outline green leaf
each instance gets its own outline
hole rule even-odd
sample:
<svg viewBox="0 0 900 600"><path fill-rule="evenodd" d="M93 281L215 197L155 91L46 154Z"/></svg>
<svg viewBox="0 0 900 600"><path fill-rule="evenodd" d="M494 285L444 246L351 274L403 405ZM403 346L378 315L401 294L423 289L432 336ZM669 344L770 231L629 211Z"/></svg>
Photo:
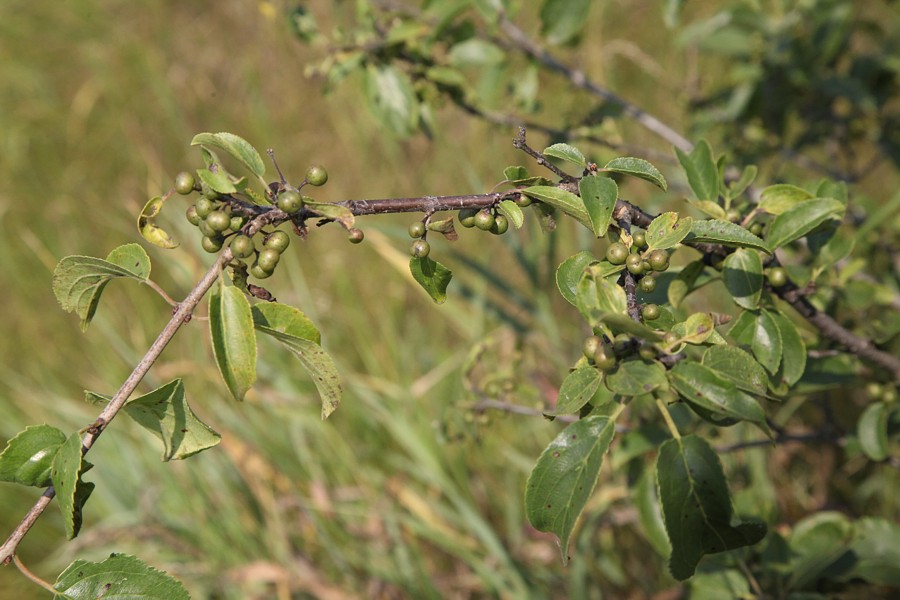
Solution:
<svg viewBox="0 0 900 600"><path fill-rule="evenodd" d="M692 230L693 219L689 217L678 218L678 214L673 212L668 212L660 215L655 218L648 227L646 231L646 239L648 246L647 252L657 249L666 249L674 247L682 241Z"/></svg>
<svg viewBox="0 0 900 600"><path fill-rule="evenodd" d="M219 165L215 172L208 169L198 169L197 174L202 183L219 194L231 194L237 192L237 188L231 180L227 171Z"/></svg>
<svg viewBox="0 0 900 600"><path fill-rule="evenodd" d="M625 313L627 308L627 299L623 288L604 278L597 278L586 275L581 280L577 286L576 305L579 310L592 326L596 325L605 314L612 313Z"/></svg>
<svg viewBox="0 0 900 600"><path fill-rule="evenodd" d="M653 342L662 341L663 335L644 324L631 319L628 315L620 313L606 313L599 317L598 321L609 326L612 331L617 334L622 333L626 333L631 336Z"/></svg>
<svg viewBox="0 0 900 600"><path fill-rule="evenodd" d="M410 270L414 278L438 305L445 302L447 298L446 290L452 278L452 272L442 264L428 257L421 258L413 257L410 261Z"/></svg>
<svg viewBox="0 0 900 600"><path fill-rule="evenodd" d="M6 447L0 455L0 481L15 483L28 486L45 487L51 485L51 468L53 460L60 447L67 439L63 431L51 426L42 424L29 426L7 442Z"/></svg>
<svg viewBox="0 0 900 600"><path fill-rule="evenodd" d="M139 231L144 239L153 244L159 247L170 249L177 247L179 244L173 240L169 234L154 223L154 219L161 211L163 204L171 196L167 194L161 197L157 196L151 199L145 204L138 217L137 224Z"/></svg>
<svg viewBox="0 0 900 600"><path fill-rule="evenodd" d="M665 369L662 364L656 361L645 361L638 359L619 362L615 369L606 376L606 387L613 392L625 396L637 396L649 393L656 389L668 387Z"/></svg>
<svg viewBox="0 0 900 600"><path fill-rule="evenodd" d="M418 105L412 84L408 76L400 70L390 66L383 66L369 65L365 72L365 91L368 104L374 115L388 130L400 137L406 137L412 134L416 129L418 121Z"/></svg>
<svg viewBox="0 0 900 600"><path fill-rule="evenodd" d="M718 374L727 378L739 388L755 395L762 396L766 393L768 380L768 376L764 368L748 353L740 348L730 345L721 344L711 346L705 351L701 360L702 365L717 372Z"/></svg>
<svg viewBox="0 0 900 600"><path fill-rule="evenodd" d="M541 25L541 35L551 44L565 44L572 41L579 36L585 26L590 5L590 0L544 0L540 13Z"/></svg>
<svg viewBox="0 0 900 600"><path fill-rule="evenodd" d="M585 366L576 369L568 374L561 385L558 396L556 409L543 412L547 416L555 416L567 414L575 414L591 400L602 382L603 374L596 368L589 366Z"/></svg>
<svg viewBox="0 0 900 600"><path fill-rule="evenodd" d="M724 259L723 281L734 302L745 309L753 310L758 307L761 296L763 284L763 270L762 261L756 251L742 248L738 248Z"/></svg>
<svg viewBox="0 0 900 600"><path fill-rule="evenodd" d="M514 202L510 200L502 200L497 206L498 211L502 214L506 216L510 223L517 229L521 228L524 223L524 214L521 208Z"/></svg>
<svg viewBox="0 0 900 600"><path fill-rule="evenodd" d="M568 563L568 542L576 522L596 484L604 455L608 450L615 431L615 421L607 416L591 415L566 427L541 454L527 481L525 499L526 512L529 522L538 530L553 533L559 538L563 562Z"/></svg>
<svg viewBox="0 0 900 600"><path fill-rule="evenodd" d="M476 37L471 37L452 46L447 55L450 64L457 67L481 67L495 65L502 62L506 59L506 53L498 46L484 39Z"/></svg>
<svg viewBox="0 0 900 600"><path fill-rule="evenodd" d="M94 484L86 484L80 481L82 469L82 441L80 432L74 432L60 446L53 459L51 469L51 478L56 494L57 502L63 517L67 539L72 539L78 534L81 524L81 509ZM85 493L80 494L76 493L79 487L88 488Z"/></svg>
<svg viewBox="0 0 900 600"><path fill-rule="evenodd" d="M780 215L797 204L806 200L813 198L812 194L801 188L788 184L778 184L767 187L763 190L760 197L758 208L772 215Z"/></svg>
<svg viewBox="0 0 900 600"><path fill-rule="evenodd" d="M504 169L504 176L507 182L514 182L528 178L529 176L527 169L522 166L509 166Z"/></svg>
<svg viewBox="0 0 900 600"><path fill-rule="evenodd" d="M212 291L209 301L210 334L216 363L226 385L234 398L240 401L256 380L257 346L250 306L244 293L235 286L227 286L220 280L219 286Z"/></svg>
<svg viewBox="0 0 900 600"><path fill-rule="evenodd" d="M731 182L728 186L728 194L731 199L735 198L741 195L752 183L755 179L758 172L758 169L756 165L747 165L742 171L740 177L735 181Z"/></svg>
<svg viewBox="0 0 900 600"><path fill-rule="evenodd" d="M643 159L630 157L621 157L610 160L603 168L604 171L608 171L630 175L650 182L665 191L667 190L667 183L661 172L653 165L649 162Z"/></svg>
<svg viewBox="0 0 900 600"><path fill-rule="evenodd" d="M351 210L345 206L336 203L316 202L305 202L304 206L308 209L325 218L339 222L347 229L353 228L355 218Z"/></svg>
<svg viewBox="0 0 900 600"><path fill-rule="evenodd" d="M900 525L885 518L867 517L858 520L855 524L855 535L848 553L853 558L851 571L840 578L846 582L857 577L874 584L900 589Z"/></svg>
<svg viewBox="0 0 900 600"><path fill-rule="evenodd" d="M775 311L767 311L768 315L773 319L778 329L782 345L781 377L788 386L792 386L799 381L805 370L807 355L805 344L796 326L782 313Z"/></svg>
<svg viewBox="0 0 900 600"><path fill-rule="evenodd" d="M283 330L270 328L259 320L256 325L259 331L275 338L287 347L300 361L302 365L311 376L321 397L322 404L321 413L323 421L336 410L342 399L342 389L337 369L331 357L317 343L303 336L308 334L308 330L304 327L285 326L283 322L275 325L283 326ZM264 314L258 316L264 318Z"/></svg>
<svg viewBox="0 0 900 600"><path fill-rule="evenodd" d="M522 193L556 208L574 218L587 228L593 229L591 221L581 198L570 192L554 186L532 186L521 190Z"/></svg>
<svg viewBox="0 0 900 600"><path fill-rule="evenodd" d="M113 250L105 260L86 256L67 256L58 263L53 275L53 292L64 311L76 313L81 319L81 330L86 330L95 313L103 290L111 279L125 277L145 282L150 272L150 258L139 244L126 244Z"/></svg>
<svg viewBox="0 0 900 600"><path fill-rule="evenodd" d="M545 148L542 152L544 155L560 159L573 163L583 168L587 168L587 160L580 150L566 143L557 143Z"/></svg>
<svg viewBox="0 0 900 600"><path fill-rule="evenodd" d="M669 567L674 578L680 581L690 578L704 555L752 545L762 540L766 533L765 523L753 520L731 525L734 518L729 490L719 458L706 441L694 435L687 435L678 440L667 440L660 448L656 469L663 514L672 549Z"/></svg>
<svg viewBox="0 0 900 600"><path fill-rule="evenodd" d="M128 401L124 407L125 413L136 422L162 441L164 447L161 459L164 461L184 459L217 445L221 440L221 436L198 418L187 403L184 386L181 379L176 379L171 382L146 394ZM85 400L95 403L108 402L110 398L88 391Z"/></svg>
<svg viewBox="0 0 900 600"><path fill-rule="evenodd" d="M160 600L189 600L190 596L185 588L175 579L163 572L153 568L134 556L112 553L110 557L99 563L82 560L77 560L70 564L59 576L53 587L59 592L58 598L68 597L74 600L102 599L107 600Z"/></svg>
<svg viewBox="0 0 900 600"><path fill-rule="evenodd" d="M757 359L770 373L775 374L781 362L783 349L782 338L777 323L768 310L762 309L756 317L755 330L751 345L752 350Z"/></svg>
<svg viewBox="0 0 900 600"><path fill-rule="evenodd" d="M676 276L669 285L667 291L667 300L672 307L677 308L688 294L692 292L699 277L705 269L705 265L701 259L687 264Z"/></svg>
<svg viewBox="0 0 900 600"><path fill-rule="evenodd" d="M716 200L719 195L719 172L715 161L712 155L712 149L706 140L701 140L688 155L679 149L675 149L677 156L688 178L689 185L694 192L698 200Z"/></svg>
<svg viewBox="0 0 900 600"><path fill-rule="evenodd" d="M729 221L716 219L709 220L697 220L693 222L690 234L684 239L688 243L716 243L730 247L759 249L771 254L771 251L765 242L742 227Z"/></svg>
<svg viewBox="0 0 900 600"><path fill-rule="evenodd" d="M743 392L728 378L707 366L691 361L681 361L668 372L670 382L684 400L699 414L715 423L727 425L737 421L747 421L755 424L768 434L769 432L765 422L765 413L755 398Z"/></svg>
<svg viewBox="0 0 900 600"><path fill-rule="evenodd" d="M321 340L320 331L304 313L295 307L275 302L253 304L251 308L255 328L262 328L279 332L289 336L307 340L320 346Z"/></svg>
<svg viewBox="0 0 900 600"><path fill-rule="evenodd" d="M853 527L848 518L841 514L830 511L821 511L804 519L796 525L790 540L790 562L785 571L791 575L786 583L792 589L802 589L823 576L847 550L853 534Z"/></svg>
<svg viewBox="0 0 900 600"><path fill-rule="evenodd" d="M709 200L699 200L687 199L688 204L707 215L715 219L725 219L727 214L726 210L716 202Z"/></svg>
<svg viewBox="0 0 900 600"><path fill-rule="evenodd" d="M778 248L805 236L827 220L842 217L846 207L840 201L830 198L818 198L800 202L776 217L768 227L766 235L766 241L772 249Z"/></svg>
<svg viewBox="0 0 900 600"><path fill-rule="evenodd" d="M265 165L258 151L248 142L239 136L226 132L218 133L201 133L195 136L191 142L192 147L198 145L218 148L226 152L256 176L261 178L265 173Z"/></svg>
<svg viewBox="0 0 900 600"><path fill-rule="evenodd" d="M889 456L888 437L888 426L891 413L891 407L883 403L875 403L868 406L862 414L857 424L857 434L862 451L871 459L875 461L885 460Z"/></svg>
<svg viewBox="0 0 900 600"><path fill-rule="evenodd" d="M559 265L556 272L556 280L557 286L562 296L571 304L577 307L576 297L578 284L581 280L586 266L596 260L590 252L582 251L568 258Z"/></svg>
<svg viewBox="0 0 900 600"><path fill-rule="evenodd" d="M654 474L650 469L643 469L637 484L633 489L632 494L633 504L637 510L640 524L646 539L657 552L663 557L668 557L671 553L671 546L668 539L663 518ZM618 457L620 446L614 456ZM656 449L657 444L653 444L653 449Z"/></svg>
<svg viewBox="0 0 900 600"><path fill-rule="evenodd" d="M606 236L612 214L618 199L618 185L611 179L606 177L586 176L579 181L579 193L590 220L592 229L596 237Z"/></svg>
<svg viewBox="0 0 900 600"><path fill-rule="evenodd" d="M679 342L695 344L701 344L705 342L714 334L715 326L711 313L694 313L683 322L676 324L672 329L679 337Z"/></svg>

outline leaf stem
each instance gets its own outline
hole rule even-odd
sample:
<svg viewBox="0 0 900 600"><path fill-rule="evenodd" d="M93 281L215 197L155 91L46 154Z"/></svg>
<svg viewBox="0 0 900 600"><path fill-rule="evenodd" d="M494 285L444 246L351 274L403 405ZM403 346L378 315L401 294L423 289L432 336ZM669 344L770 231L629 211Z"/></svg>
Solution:
<svg viewBox="0 0 900 600"><path fill-rule="evenodd" d="M55 589L52 585L34 574L25 566L17 556L13 556L13 561L16 566L23 575L34 583L52 593L55 597L59 596L59 591Z"/></svg>
<svg viewBox="0 0 900 600"><path fill-rule="evenodd" d="M660 398L655 396L655 401L657 406L660 411L667 426L674 439L680 442L681 437L676 425L669 412L666 403Z"/></svg>

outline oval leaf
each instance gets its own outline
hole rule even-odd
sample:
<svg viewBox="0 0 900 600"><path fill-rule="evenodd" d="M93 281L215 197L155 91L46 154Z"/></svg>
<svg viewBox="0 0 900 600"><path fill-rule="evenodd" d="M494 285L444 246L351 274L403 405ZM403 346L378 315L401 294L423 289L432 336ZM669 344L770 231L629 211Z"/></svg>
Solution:
<svg viewBox="0 0 900 600"><path fill-rule="evenodd" d="M687 176L690 187L694 192L698 200L717 200L719 193L719 172L715 161L712 156L712 150L708 142L702 139L688 155L679 149L675 149L678 159Z"/></svg>
<svg viewBox="0 0 900 600"><path fill-rule="evenodd" d="M220 285L210 293L209 306L210 332L215 359L221 375L233 397L240 401L256 380L257 346L250 306L244 293L235 286L226 286L220 279Z"/></svg>
<svg viewBox="0 0 900 600"><path fill-rule="evenodd" d="M398 136L403 137L409 136L415 131L419 117L418 104L413 86L407 74L393 67L370 65L365 72L365 91L368 105L375 117L391 132Z"/></svg>
<svg viewBox="0 0 900 600"><path fill-rule="evenodd" d="M868 406L859 419L857 426L857 434L862 451L871 459L877 461L885 460L889 456L888 437L888 427L891 410L889 406L883 403L876 403Z"/></svg>
<svg viewBox="0 0 900 600"><path fill-rule="evenodd" d="M589 402L599 387L603 377L599 369L589 366L576 369L568 374L561 385L555 410L544 412L545 416L554 416L577 413L581 408Z"/></svg>
<svg viewBox="0 0 900 600"><path fill-rule="evenodd" d="M706 441L694 435L687 435L678 440L667 440L660 448L656 468L659 493L665 523L672 549L669 567L672 574L677 580L683 581L693 575L699 562L704 555L756 544L766 535L766 526L762 522L754 521L731 524L734 518L731 498L719 458Z"/></svg>
<svg viewBox="0 0 900 600"><path fill-rule="evenodd" d="M674 247L682 241L692 230L693 219L690 217L684 217L679 219L677 213L669 212L658 216L651 222L646 231L646 240L648 245L647 252L657 249L666 249Z"/></svg>
<svg viewBox="0 0 900 600"><path fill-rule="evenodd" d="M704 353L701 361L702 365L711 369L730 380L739 388L760 396L764 395L767 389L768 377L764 368L748 353L740 348L730 345L715 345L708 348Z"/></svg>
<svg viewBox="0 0 900 600"><path fill-rule="evenodd" d="M756 316L754 333L751 345L752 350L758 361L773 375L777 372L782 359L783 344L780 332L775 320L770 312L764 309Z"/></svg>
<svg viewBox="0 0 900 600"><path fill-rule="evenodd" d="M712 219L693 221L691 231L685 239L686 243L716 243L731 247L759 249L771 254L771 251L764 241L739 225L726 220Z"/></svg>
<svg viewBox="0 0 900 600"><path fill-rule="evenodd" d="M800 202L775 218L768 228L766 235L766 241L772 249L778 248L805 236L827 220L842 217L846 207L840 201L830 198L818 198Z"/></svg>
<svg viewBox="0 0 900 600"><path fill-rule="evenodd" d="M653 165L649 162L643 159L630 157L620 157L609 161L602 170L625 174L640 178L650 182L665 191L667 190L667 183L661 172Z"/></svg>
<svg viewBox="0 0 900 600"><path fill-rule="evenodd" d="M568 562L568 542L576 521L596 484L603 457L609 447L615 431L615 421L607 416L591 415L570 425L559 434L542 453L530 475L526 487L525 502L528 521L538 530L553 533L559 538L563 562Z"/></svg>
<svg viewBox="0 0 900 600"><path fill-rule="evenodd" d="M63 517L67 539L73 539L78 533L81 523L80 509L83 502L80 503L76 493L79 484L93 488L93 484L84 484L80 479L82 468L82 441L80 432L74 432L60 446L53 459L51 469L51 478L56 494L57 502Z"/></svg>
<svg viewBox="0 0 900 600"><path fill-rule="evenodd" d="M510 200L503 200L498 204L497 208L499 212L506 216L509 221L517 229L521 228L524 223L524 214L521 208L514 202Z"/></svg>
<svg viewBox="0 0 900 600"><path fill-rule="evenodd" d="M770 317L775 321L782 344L781 378L787 386L791 386L799 381L805 370L807 358L806 346L796 326L784 314L774 311L767 311Z"/></svg>
<svg viewBox="0 0 900 600"><path fill-rule="evenodd" d="M637 396L649 393L656 389L668 386L665 370L662 364L656 361L628 360L619 363L614 370L609 373L606 379L606 386L612 392L626 396Z"/></svg>
<svg viewBox="0 0 900 600"><path fill-rule="evenodd" d="M428 257L421 258L417 257L413 257L410 261L410 270L414 278L431 297L435 303L440 304L444 303L447 298L446 290L452 278L452 272L442 264Z"/></svg>
<svg viewBox="0 0 900 600"><path fill-rule="evenodd" d="M239 136L226 132L218 133L199 133L191 141L192 146L198 145L218 148L224 151L234 158L256 176L261 178L265 173L265 165L258 151L248 142Z"/></svg>
<svg viewBox="0 0 900 600"><path fill-rule="evenodd" d="M587 162L585 157L581 151L571 145L564 143L556 143L542 150L544 155L564 160L575 164L583 168L587 168Z"/></svg>
<svg viewBox="0 0 900 600"><path fill-rule="evenodd" d="M158 196L151 199L146 203L138 217L137 224L140 233L147 241L159 247L170 249L177 247L179 244L173 240L169 234L155 224L153 220L161 211L163 204L171 195L167 194L162 197Z"/></svg>
<svg viewBox="0 0 900 600"><path fill-rule="evenodd" d="M801 188L788 184L778 184L767 187L763 190L760 197L758 208L772 215L780 215L795 205L806 200L813 198L812 194Z"/></svg>
<svg viewBox="0 0 900 600"><path fill-rule="evenodd" d="M668 372L670 381L681 397L693 408L699 408L702 416L711 417L714 422L723 422L732 420L747 421L755 424L769 434L765 422L765 413L755 398L739 390L732 381L710 368L695 362L681 361Z"/></svg>
<svg viewBox="0 0 900 600"><path fill-rule="evenodd" d="M156 570L134 556L113 553L110 557L99 563L82 560L74 561L61 573L53 587L61 594L74 600L91 599L112 599L155 600L163 598L170 600L189 600L190 596L187 591L179 582L162 571Z"/></svg>
<svg viewBox="0 0 900 600"><path fill-rule="evenodd" d="M572 305L577 307L576 297L578 284L584 274L584 270L587 265L596 260L590 252L583 251L570 257L561 263L557 269L556 274L556 282L561 295Z"/></svg>
<svg viewBox="0 0 900 600"><path fill-rule="evenodd" d="M606 177L586 176L579 181L579 193L590 220L592 229L596 237L606 236L612 214L618 199L618 185L611 179Z"/></svg>
<svg viewBox="0 0 900 600"><path fill-rule="evenodd" d="M761 297L763 282L763 268L761 259L756 251L742 248L738 248L724 259L723 280L735 303L744 308L752 310L757 308Z"/></svg>
<svg viewBox="0 0 900 600"><path fill-rule="evenodd" d="M292 306L275 302L253 304L251 311L255 328L263 328L276 331L294 337L307 340L317 344L321 343L321 335L319 330L303 312Z"/></svg>
<svg viewBox="0 0 900 600"><path fill-rule="evenodd" d="M576 305L579 310L592 326L596 326L607 313L625 313L627 308L627 299L624 289L604 278L597 278L585 275L579 283L577 288Z"/></svg>
<svg viewBox="0 0 900 600"><path fill-rule="evenodd" d="M532 186L527 188L522 189L521 192L530 197L550 205L574 218L586 227L592 230L592 224L583 202L579 196L560 188L553 186Z"/></svg>
<svg viewBox="0 0 900 600"><path fill-rule="evenodd" d="M7 442L6 447L0 455L0 481L15 483L28 486L45 487L51 485L51 468L53 460L60 447L66 440L65 433L54 427L43 424L28 427Z"/></svg>

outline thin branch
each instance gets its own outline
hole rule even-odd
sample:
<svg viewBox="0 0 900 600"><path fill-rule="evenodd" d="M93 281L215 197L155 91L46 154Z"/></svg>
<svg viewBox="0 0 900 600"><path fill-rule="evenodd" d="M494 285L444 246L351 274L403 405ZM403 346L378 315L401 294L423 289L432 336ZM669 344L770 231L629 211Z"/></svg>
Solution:
<svg viewBox="0 0 900 600"><path fill-rule="evenodd" d="M52 593L56 596L60 593L53 586L30 571L19 558L14 556L13 559L15 565L23 575L34 583Z"/></svg>

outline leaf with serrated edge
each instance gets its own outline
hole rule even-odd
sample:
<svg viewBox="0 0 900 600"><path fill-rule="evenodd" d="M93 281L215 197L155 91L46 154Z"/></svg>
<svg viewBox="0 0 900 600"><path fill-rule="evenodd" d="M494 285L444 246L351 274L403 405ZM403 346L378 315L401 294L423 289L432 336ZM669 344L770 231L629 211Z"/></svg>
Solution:
<svg viewBox="0 0 900 600"><path fill-rule="evenodd" d="M724 285L731 295L734 302L743 308L753 310L757 308L760 301L763 285L763 265L758 253L754 250L739 248L725 258L722 272Z"/></svg>
<svg viewBox="0 0 900 600"><path fill-rule="evenodd" d="M0 455L0 481L45 488L51 484L51 470L52 462L59 448L67 440L63 431L51 426L43 424L29 426L7 442L6 447Z"/></svg>
<svg viewBox="0 0 900 600"><path fill-rule="evenodd" d="M257 347L250 305L244 293L235 286L226 286L220 279L220 285L210 293L209 308L210 332L215 359L221 375L233 397L240 401L256 380Z"/></svg>
<svg viewBox="0 0 900 600"><path fill-rule="evenodd" d="M603 168L604 171L608 171L630 175L650 182L665 191L667 190L667 183L661 172L653 165L649 162L643 159L631 157L621 157L610 160Z"/></svg>
<svg viewBox="0 0 900 600"><path fill-rule="evenodd" d="M77 535L79 523L76 522L76 510L79 508L76 503L76 490L80 477L82 465L82 443L80 434L76 432L71 434L59 448L52 461L51 478L56 494L57 503L63 516L67 539L72 539Z"/></svg>
<svg viewBox="0 0 900 600"><path fill-rule="evenodd" d="M577 286L583 275L585 267L597 259L589 252L583 251L568 258L559 265L556 272L556 283L561 295L571 304L577 307L576 299L577 291Z"/></svg>
<svg viewBox="0 0 900 600"><path fill-rule="evenodd" d="M522 166L509 166L504 169L504 175L505 179L509 182L513 182L525 179L529 177L528 172L526 168Z"/></svg>
<svg viewBox="0 0 900 600"><path fill-rule="evenodd" d="M220 194L231 194L237 192L237 189L230 179L227 171L221 166L217 166L216 173L206 169L198 169L197 174L202 183L212 190Z"/></svg>
<svg viewBox="0 0 900 600"><path fill-rule="evenodd" d="M96 311L102 291L112 278L131 278L142 282L146 280L150 272L150 259L139 244L126 244L113 250L105 260L86 256L69 256L62 259L57 266L53 275L53 292L64 311L76 313L81 319L81 330L86 330Z"/></svg>
<svg viewBox="0 0 900 600"><path fill-rule="evenodd" d="M768 227L766 233L766 242L773 248L778 248L805 236L828 219L839 218L844 214L846 207L840 201L829 198L817 198L798 203L776 217Z"/></svg>
<svg viewBox="0 0 900 600"><path fill-rule="evenodd" d="M552 206L574 218L587 228L592 229L592 224L583 202L580 197L560 188L553 186L533 186L522 189L521 193Z"/></svg>
<svg viewBox="0 0 900 600"><path fill-rule="evenodd" d="M323 420L332 414L338 407L342 398L342 389L337 369L330 355L326 352L315 342L287 333L269 328L265 326L257 325L259 331L273 337L285 345L300 361L312 378L321 397L321 415Z"/></svg>
<svg viewBox="0 0 900 600"><path fill-rule="evenodd" d="M265 173L265 165L257 150L248 142L239 136L226 132L218 133L202 133L195 135L191 142L192 146L198 145L215 147L225 151L258 177L262 177Z"/></svg>
<svg viewBox="0 0 900 600"><path fill-rule="evenodd" d="M694 313L683 322L676 324L672 329L679 337L680 342L695 344L701 344L707 341L714 331L714 322L710 313Z"/></svg>
<svg viewBox="0 0 900 600"><path fill-rule="evenodd" d="M321 344L321 335L319 330L303 312L292 306L274 302L254 304L251 309L255 327L263 327L313 342L317 344Z"/></svg>
<svg viewBox="0 0 900 600"><path fill-rule="evenodd" d="M570 372L563 381L558 394L557 407L553 410L543 412L547 416L554 416L577 413L583 406L589 402L599 387L603 377L602 373L596 368L589 366L585 366Z"/></svg>
<svg viewBox="0 0 900 600"><path fill-rule="evenodd" d="M765 394L767 389L768 376L765 370L749 353L733 345L715 345L710 347L705 351L701 360L702 364L732 381L738 388L761 396Z"/></svg>
<svg viewBox="0 0 900 600"><path fill-rule="evenodd" d="M554 533L559 539L563 562L568 563L568 542L576 522L596 484L604 455L608 450L615 431L615 421L607 416L591 415L568 426L543 451L529 477L526 486L525 503L528 520L537 530Z"/></svg>
<svg viewBox="0 0 900 600"><path fill-rule="evenodd" d="M675 149L678 159L688 177L688 181L698 200L717 200L719 190L719 173L715 161L712 156L711 146L705 140L701 140L688 155L679 149Z"/></svg>
<svg viewBox="0 0 900 600"><path fill-rule="evenodd" d="M772 215L779 215L799 203L813 198L812 194L801 188L787 184L776 184L765 188L761 193L758 208L763 211Z"/></svg>
<svg viewBox="0 0 900 600"><path fill-rule="evenodd" d="M577 165L585 169L588 163L582 152L576 148L568 144L562 143L557 143L545 148L542 153L547 156L553 157L567 161Z"/></svg>
<svg viewBox="0 0 900 600"><path fill-rule="evenodd" d="M524 214L521 208L514 202L510 200L503 200L498 204L497 208L500 213L506 216L510 223L517 229L521 228L524 223Z"/></svg>
<svg viewBox="0 0 900 600"><path fill-rule="evenodd" d="M682 361L667 373L672 385L687 404L699 414L719 425L726 426L739 421L748 421L760 428L767 435L771 434L765 421L765 412L754 397L739 390L735 384L726 377L714 370L695 362Z"/></svg>
<svg viewBox="0 0 900 600"><path fill-rule="evenodd" d="M678 214L673 212L669 212L658 216L651 222L646 231L646 241L648 245L647 252L651 251L655 249L666 249L674 247L682 241L692 230L693 219L689 217L678 218Z"/></svg>
<svg viewBox="0 0 900 600"><path fill-rule="evenodd" d="M53 587L62 595L75 599L111 599L152 600L162 599L171 600L189 600L190 596L185 588L176 580L164 572L153 568L134 556L114 553L102 562L91 562L84 560L77 560L70 564L59 576Z"/></svg>
<svg viewBox="0 0 900 600"><path fill-rule="evenodd" d="M717 455L705 440L693 434L667 441L660 447L656 469L660 499L667 531L672 547L669 568L675 579L682 581L692 576L704 555L756 544L765 536L766 528L762 522L750 521L732 525L733 511L730 495L722 467Z"/></svg>
<svg viewBox="0 0 900 600"><path fill-rule="evenodd" d="M605 236L610 223L611 216L618 200L618 185L611 179L606 177L586 176L579 183L579 193L590 220L592 229L596 237Z"/></svg>
<svg viewBox="0 0 900 600"><path fill-rule="evenodd" d="M656 361L646 361L635 359L620 362L608 375L605 382L608 389L613 392L625 396L636 396L649 393L658 388L667 387L665 369L662 364Z"/></svg>
<svg viewBox="0 0 900 600"><path fill-rule="evenodd" d="M410 270L414 278L437 304L441 304L445 302L447 298L446 290L452 278L452 272L442 264L428 257L421 258L417 257L413 257L410 261Z"/></svg>
<svg viewBox="0 0 900 600"><path fill-rule="evenodd" d="M144 239L157 246L167 249L171 249L179 246L168 233L154 223L154 219L160 212L165 201L169 198L169 194L162 196L157 196L149 200L142 209L138 217L137 224L139 231Z"/></svg>
<svg viewBox="0 0 900 600"><path fill-rule="evenodd" d="M128 401L124 407L125 413L136 422L162 441L164 449L161 457L163 461L184 459L217 445L221 440L221 436L194 414L186 400L184 386L181 379L175 379L169 383L146 394ZM86 400L95 404L108 402L110 398L88 391L85 394Z"/></svg>
<svg viewBox="0 0 900 600"><path fill-rule="evenodd" d="M693 220L691 231L684 240L687 243L716 243L731 247L742 247L759 249L771 254L771 251L764 241L739 225L725 220L712 219L708 220Z"/></svg>

